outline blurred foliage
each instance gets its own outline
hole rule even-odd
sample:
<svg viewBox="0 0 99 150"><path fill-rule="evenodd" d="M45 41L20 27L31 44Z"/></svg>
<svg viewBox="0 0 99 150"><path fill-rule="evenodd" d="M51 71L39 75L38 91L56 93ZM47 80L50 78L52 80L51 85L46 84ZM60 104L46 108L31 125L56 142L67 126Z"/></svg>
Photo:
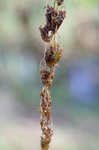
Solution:
<svg viewBox="0 0 99 150"><path fill-rule="evenodd" d="M97 0L75 0L75 2L76 2L80 5L84 5L85 7L86 3L88 5L92 5L93 6L97 4L98 4L99 1Z"/></svg>

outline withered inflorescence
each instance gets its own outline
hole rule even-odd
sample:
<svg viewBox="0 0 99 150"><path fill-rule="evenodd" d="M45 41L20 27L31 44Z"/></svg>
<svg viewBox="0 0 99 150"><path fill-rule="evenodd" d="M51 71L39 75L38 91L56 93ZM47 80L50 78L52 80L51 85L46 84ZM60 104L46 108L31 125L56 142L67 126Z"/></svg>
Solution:
<svg viewBox="0 0 99 150"><path fill-rule="evenodd" d="M58 44L54 44L56 45L51 45L50 47L46 49L45 54L45 60L48 67L51 67L56 66L56 65L60 59L62 55L62 50Z"/></svg>
<svg viewBox="0 0 99 150"><path fill-rule="evenodd" d="M45 17L46 15L46 23L44 27L39 26L41 27L39 28L41 33L42 40L44 40L46 42L50 42L53 36L57 31L62 23L66 15L66 11L59 10L52 7L48 5L47 4L46 12Z"/></svg>
<svg viewBox="0 0 99 150"><path fill-rule="evenodd" d="M42 89L40 93L41 98L40 109L40 115L41 113L40 119L40 123L42 132L41 139L41 150L47 150L49 149L49 145L51 141L51 136L52 138L53 132L51 126L50 112L51 110L51 96L49 90L49 89L51 86L53 81L55 68L60 59L62 55L62 50L59 45L56 41L55 39L55 35L57 32L59 28L63 22L63 21L66 16L66 11L60 10L58 8L62 4L64 0L53 0L55 5L56 4L57 4L57 9L54 4L54 7L47 5L46 8L46 13L45 15L46 19L46 23L44 27L39 26L41 27L39 29L40 31L42 40L48 43L50 43L49 44L46 49L44 53L44 66L41 66L40 73L40 75L42 83Z"/></svg>

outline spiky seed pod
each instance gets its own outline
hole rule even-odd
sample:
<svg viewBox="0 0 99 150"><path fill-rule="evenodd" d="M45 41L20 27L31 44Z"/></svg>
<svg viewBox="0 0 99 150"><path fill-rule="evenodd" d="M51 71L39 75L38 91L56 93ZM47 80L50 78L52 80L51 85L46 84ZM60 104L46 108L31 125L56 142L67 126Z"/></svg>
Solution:
<svg viewBox="0 0 99 150"><path fill-rule="evenodd" d="M51 67L56 65L59 61L62 55L62 50L58 44L54 44L56 45L52 45L46 50L45 55L45 60L48 67Z"/></svg>

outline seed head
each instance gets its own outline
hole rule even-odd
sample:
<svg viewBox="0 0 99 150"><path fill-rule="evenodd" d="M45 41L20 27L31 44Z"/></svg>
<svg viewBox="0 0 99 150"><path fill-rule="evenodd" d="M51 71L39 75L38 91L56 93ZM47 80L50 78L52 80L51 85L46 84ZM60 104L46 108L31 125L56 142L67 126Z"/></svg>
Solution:
<svg viewBox="0 0 99 150"><path fill-rule="evenodd" d="M42 40L44 40L46 42L50 42L53 36L57 31L61 25L66 15L66 11L56 10L52 7L48 5L47 4L46 15L45 13L46 19L46 23L44 27L39 26L41 27L39 29L41 34Z"/></svg>
<svg viewBox="0 0 99 150"><path fill-rule="evenodd" d="M64 19L66 15L66 11L55 10L54 8L48 5L47 6L46 13L45 17L46 15L46 25L48 29L48 31L52 31L53 33L53 34L58 30Z"/></svg>
<svg viewBox="0 0 99 150"><path fill-rule="evenodd" d="M56 45L52 45L46 50L45 55L45 60L48 67L51 67L56 65L60 59L62 55L62 49L60 48L58 44Z"/></svg>

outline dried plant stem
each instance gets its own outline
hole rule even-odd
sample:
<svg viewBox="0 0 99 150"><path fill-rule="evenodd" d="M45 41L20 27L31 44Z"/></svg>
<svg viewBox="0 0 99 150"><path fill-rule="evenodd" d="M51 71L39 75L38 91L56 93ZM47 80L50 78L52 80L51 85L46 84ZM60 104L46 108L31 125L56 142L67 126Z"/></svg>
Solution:
<svg viewBox="0 0 99 150"><path fill-rule="evenodd" d="M48 5L46 7L46 25L43 27L41 27L39 28L41 33L42 40L49 43L47 48L45 49L43 61L45 61L44 62L43 66L41 63L40 75L42 83L42 89L40 93L41 98L40 109L40 123L42 132L41 139L41 150L47 150L49 149L49 145L51 141L51 138L53 134L53 131L51 127L51 120L50 116L51 108L51 97L49 89L51 87L53 80L55 68L60 59L62 55L62 50L59 45L59 44L56 43L56 33L63 21L65 17L66 12L61 10L58 10L58 6L60 6L63 2L63 0L54 0L54 6L52 7ZM51 35L48 34L51 32Z"/></svg>

